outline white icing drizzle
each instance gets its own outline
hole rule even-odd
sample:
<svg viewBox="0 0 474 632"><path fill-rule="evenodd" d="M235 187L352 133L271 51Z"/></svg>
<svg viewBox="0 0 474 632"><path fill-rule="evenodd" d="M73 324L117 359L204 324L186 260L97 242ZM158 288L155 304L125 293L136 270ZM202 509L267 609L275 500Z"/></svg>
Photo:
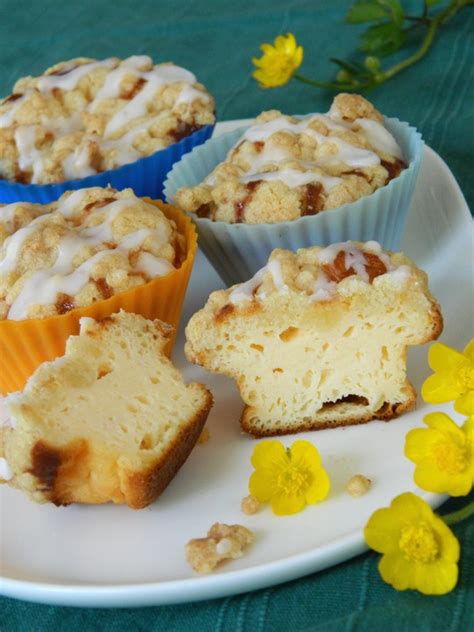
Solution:
<svg viewBox="0 0 474 632"><path fill-rule="evenodd" d="M411 268L407 265L404 264L390 270L383 276L388 279L394 285L399 287L404 286L411 277L412 273Z"/></svg>
<svg viewBox="0 0 474 632"><path fill-rule="evenodd" d="M163 231L159 232L155 229L144 228L128 234L119 240L113 238L112 222L123 210L132 206L136 198L127 198L114 201L105 206L93 210L91 214L104 214L104 220L96 225L81 229L80 233L70 230L59 242L56 260L50 268L38 270L26 280L19 294L11 305L8 315L9 320L20 320L26 318L29 307L33 304L45 305L56 302L57 295L61 293L74 296L89 282L93 268L103 257L120 253L126 253L141 246L148 237L152 236L158 246L166 241L166 236ZM4 260L0 262L0 273L7 271L15 266L20 250L25 241L36 229L39 222L47 219L51 216L47 214L37 218L26 227L21 229L5 240L7 246ZM136 268L151 277L167 274L174 266L146 252L150 256L139 257ZM57 211L66 218L73 216L75 207L81 202L84 190L74 191L63 203L58 206ZM99 250L74 270L73 266L74 258L86 247L96 248L112 240L116 245L113 249Z"/></svg>
<svg viewBox="0 0 474 632"><path fill-rule="evenodd" d="M0 479L6 481L8 481L12 479L13 475L10 467L6 459L2 457L0 457Z"/></svg>
<svg viewBox="0 0 474 632"><path fill-rule="evenodd" d="M39 126L33 125L20 126L15 130L14 137L18 153L18 165L23 172L32 169L32 176L31 180L34 184L41 177L44 167L43 159L41 153L36 147L36 132Z"/></svg>
<svg viewBox="0 0 474 632"><path fill-rule="evenodd" d="M81 64L76 66L74 62L66 65L62 71L70 71L65 74L51 75L45 75L39 78L37 82L38 89L42 92L49 92L55 88L66 90L73 90L82 78L94 70L101 67L112 68L116 66L120 61L116 58L110 58L100 61L94 61Z"/></svg>
<svg viewBox="0 0 474 632"><path fill-rule="evenodd" d="M94 99L89 105L88 110L93 112L97 104L108 98L117 98L120 94L121 84L124 78L128 75L139 77L139 72L144 68L152 66L152 59L148 56L145 55L141 56L132 56L122 61L118 67L109 72L103 84L96 94Z"/></svg>
<svg viewBox="0 0 474 632"><path fill-rule="evenodd" d="M12 224L17 209L24 204L20 202L16 202L5 206L0 206L0 223L4 224L8 232L10 232L14 229Z"/></svg>
<svg viewBox="0 0 474 632"><path fill-rule="evenodd" d="M330 300L334 297L336 293L337 283L328 279L327 275L325 274L323 270L319 270L318 275L315 282L313 286L313 293L309 296L310 301L317 301L317 302Z"/></svg>
<svg viewBox="0 0 474 632"><path fill-rule="evenodd" d="M210 100L210 96L201 90L196 89L191 85L186 85L182 90L178 96L175 102L173 109L176 109L177 106L181 104L189 104L196 100L200 100L204 103L208 103Z"/></svg>
<svg viewBox="0 0 474 632"><path fill-rule="evenodd" d="M1 396L0 397L0 428L15 428L16 425L14 420L10 416L6 404L6 398Z"/></svg>
<svg viewBox="0 0 474 632"><path fill-rule="evenodd" d="M273 259L269 261L266 267L269 272L271 273L273 282L276 288L280 293L284 293L288 292L288 287L284 282L282 273L281 264L278 259Z"/></svg>
<svg viewBox="0 0 474 632"><path fill-rule="evenodd" d="M283 150L264 148L264 151L254 157L244 156L250 166L240 179L241 182L251 182L259 179L272 180L280 180L291 187L301 186L316 181L321 182L326 192L343 181L338 178L326 178L309 174L310 170L320 166L343 163L349 167L356 169L379 165L382 161L374 151L356 146L335 134L349 130L360 130L374 149L402 159L402 152L392 135L383 125L370 119L360 118L353 122L344 122L336 107L332 106L327 114L308 115L295 122L282 115L270 121L251 126L230 153L237 148L242 141L257 142L265 142L278 132L284 131L296 134L306 134L316 141L318 149L328 143L336 147L337 152L325 155L318 151L318 157L312 162L298 162L308 170L304 173L284 168L279 171L267 173L262 177L257 171L267 164L281 164L285 158L292 159L289 155L282 156L277 153ZM324 124L328 129L337 133L325 135L317 131L309 125L316 120ZM212 186L216 183L215 176L211 175L204 182Z"/></svg>
<svg viewBox="0 0 474 632"><path fill-rule="evenodd" d="M403 161L403 155L401 150L392 134L379 122L371 119L363 118L357 118L354 123L362 128L367 139L370 145L380 152L393 156Z"/></svg>
<svg viewBox="0 0 474 632"><path fill-rule="evenodd" d="M21 106L26 97L32 92L28 90L20 97L15 100L9 110L8 110L0 116L0 128L9 127L13 123L15 115L17 111Z"/></svg>
<svg viewBox="0 0 474 632"><path fill-rule="evenodd" d="M85 143L77 147L74 152L65 157L62 162L62 168L64 176L67 180L71 180L86 177L95 174L96 170L91 166L90 161L89 147Z"/></svg>
<svg viewBox="0 0 474 632"><path fill-rule="evenodd" d="M121 128L126 125L132 120L141 117L147 113L147 107L152 100L159 88L164 84L179 82L190 83L196 83L196 78L192 73L183 68L170 64L161 64L154 67L152 71L141 73L139 76L147 81L143 88L120 110L116 113L108 123L105 130L105 138L109 137L114 134Z"/></svg>
<svg viewBox="0 0 474 632"><path fill-rule="evenodd" d="M87 193L87 189L79 189L74 191L57 206L56 210L61 213L62 216L66 218L72 218L76 213L76 211L81 211L81 206L84 199Z"/></svg>
<svg viewBox="0 0 474 632"><path fill-rule="evenodd" d="M240 177L239 181L243 183L247 183L259 180L269 181L276 180L281 181L291 188L300 186L315 182L321 183L326 191L330 191L335 186L341 183L342 179L337 177L325 176L310 171L306 172L288 168L277 171L258 173Z"/></svg>
<svg viewBox="0 0 474 632"><path fill-rule="evenodd" d="M139 256L135 268L144 273L150 278L166 275L175 268L170 263L164 259L156 257L147 251L142 251Z"/></svg>
<svg viewBox="0 0 474 632"><path fill-rule="evenodd" d="M252 299L255 292L261 284L263 280L263 277L267 269L267 265L258 271L252 278L236 287L230 294L229 299L232 304L237 305L242 302Z"/></svg>
<svg viewBox="0 0 474 632"><path fill-rule="evenodd" d="M0 260L0 274L4 274L10 272L16 265L18 256L25 242L37 229L41 223L48 219L48 214L44 214L36 218L26 226L20 229L5 239L2 248L4 251L4 255L2 260Z"/></svg>

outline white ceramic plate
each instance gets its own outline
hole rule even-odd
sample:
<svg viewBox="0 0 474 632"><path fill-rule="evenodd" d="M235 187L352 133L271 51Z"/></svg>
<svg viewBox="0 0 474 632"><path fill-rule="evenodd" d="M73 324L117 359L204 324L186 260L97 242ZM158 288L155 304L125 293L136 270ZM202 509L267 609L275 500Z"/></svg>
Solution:
<svg viewBox="0 0 474 632"><path fill-rule="evenodd" d="M182 354L183 340L182 332L176 347L175 360L188 379L206 382L216 398L208 423L211 439L205 444L197 446L173 482L153 506L138 512L119 506L73 506L62 508L31 503L23 494L4 486L0 492L0 540L2 568L1 594L27 600L77 606L134 606L166 604L219 597L264 587L318 571L364 551L362 529L371 513L403 491L416 490L412 479L413 465L403 457L404 438L408 430L420 424L431 408L419 402L417 410L390 423L378 422L299 435L316 443L333 483L328 500L291 517L275 517L267 507L254 516L245 516L240 509L241 498L247 494L247 481L251 471L249 459L256 441L240 433L238 421L242 406L232 381L206 373L186 363ZM461 349L472 335L470 305L473 277L471 218L464 198L446 164L430 149L425 147L424 160L409 217L403 250L429 273L431 289L440 302L446 322L442 340ZM227 564L211 576L196 576L184 560L184 545L190 538L203 536L214 521L245 524L256 532L256 542L242 559ZM200 253L195 266L182 320L185 325L191 314L203 305L210 291L223 285ZM409 355L409 375L418 391L428 372L426 347L414 349ZM348 479L359 471L373 480L373 487L367 495L355 500L343 490ZM219 124L217 133L227 132L246 121ZM418 492L435 507L445 498ZM289 445L296 437L284 437L284 442ZM451 412L449 405L436 407Z"/></svg>

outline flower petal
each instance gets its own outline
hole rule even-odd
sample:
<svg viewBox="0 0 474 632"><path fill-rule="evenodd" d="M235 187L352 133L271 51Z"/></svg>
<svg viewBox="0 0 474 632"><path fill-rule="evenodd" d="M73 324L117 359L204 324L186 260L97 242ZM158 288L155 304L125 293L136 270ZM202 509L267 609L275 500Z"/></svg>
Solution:
<svg viewBox="0 0 474 632"><path fill-rule="evenodd" d="M433 371L443 371L452 369L457 367L458 364L464 360L463 354L456 350L440 342L435 342L430 348L428 354L428 362Z"/></svg>
<svg viewBox="0 0 474 632"><path fill-rule="evenodd" d="M312 469L318 469L321 465L321 459L318 450L311 442L304 440L297 440L292 445L290 450L291 454L291 461L294 463L295 467L309 467Z"/></svg>
<svg viewBox="0 0 474 632"><path fill-rule="evenodd" d="M444 434L452 433L459 438L463 438L462 435L462 431L459 427L447 414L440 412L428 413L424 418L424 423L430 428L435 429L439 431Z"/></svg>
<svg viewBox="0 0 474 632"><path fill-rule="evenodd" d="M329 493L330 489L330 480L326 471L321 467L315 474L312 482L305 492L305 499L307 504L314 504L325 499Z"/></svg>
<svg viewBox="0 0 474 632"><path fill-rule="evenodd" d="M364 536L368 546L378 552L384 553L398 550L398 544L400 536L400 530L403 525L399 517L395 514L391 508L383 508L375 511L369 519L364 529Z"/></svg>
<svg viewBox="0 0 474 632"><path fill-rule="evenodd" d="M451 496L455 497L467 495L471 491L472 485L472 480L471 473L467 470L459 474L450 474L449 472L440 470L432 459L426 458L417 465L414 475L415 482L422 490L438 493L447 493Z"/></svg>
<svg viewBox="0 0 474 632"><path fill-rule="evenodd" d="M268 502L274 494L274 479L263 471L254 471L250 477L248 486L250 494L252 494L260 503Z"/></svg>
<svg viewBox="0 0 474 632"><path fill-rule="evenodd" d="M406 457L415 463L419 463L430 451L432 447L436 442L440 441L443 437L442 433L436 430L420 428L416 428L408 432L405 439L404 453Z"/></svg>
<svg viewBox="0 0 474 632"><path fill-rule="evenodd" d="M285 466L288 460L285 448L281 441L275 440L266 440L259 442L255 447L251 459L251 463L255 469L265 468L273 464L281 464Z"/></svg>
<svg viewBox="0 0 474 632"><path fill-rule="evenodd" d="M441 545L441 559L445 561L457 563L460 556L460 545L457 538L450 528L440 517L433 515L432 526L436 532Z"/></svg>
<svg viewBox="0 0 474 632"><path fill-rule="evenodd" d="M466 346L462 354L472 362L474 362L474 339L472 339Z"/></svg>
<svg viewBox="0 0 474 632"><path fill-rule="evenodd" d="M416 584L415 588L425 595L439 595L448 593L455 587L458 579L458 567L456 563L446 562L441 560L430 564L424 565L417 565Z"/></svg>
<svg viewBox="0 0 474 632"><path fill-rule="evenodd" d="M454 406L455 410L460 413L466 415L474 415L474 390L470 390L456 398Z"/></svg>
<svg viewBox="0 0 474 632"><path fill-rule="evenodd" d="M397 590L402 591L411 588L416 588L417 581L416 576L416 568L415 563L406 559L400 552L393 552L383 555L379 563L378 567L383 580L387 583L391 585Z"/></svg>
<svg viewBox="0 0 474 632"><path fill-rule="evenodd" d="M299 494L290 495L284 494L275 494L271 500L271 504L272 510L275 515L288 515L297 513L304 509L306 503L303 495Z"/></svg>
<svg viewBox="0 0 474 632"><path fill-rule="evenodd" d="M462 392L462 388L460 386L455 373L451 371L443 371L429 376L422 385L421 393L422 397L426 402L435 404L447 402L456 399Z"/></svg>

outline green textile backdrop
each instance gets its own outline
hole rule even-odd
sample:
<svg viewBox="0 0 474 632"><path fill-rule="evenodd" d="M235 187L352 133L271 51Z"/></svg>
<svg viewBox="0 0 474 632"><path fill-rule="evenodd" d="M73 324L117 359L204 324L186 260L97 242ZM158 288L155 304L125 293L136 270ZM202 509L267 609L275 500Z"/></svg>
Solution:
<svg viewBox="0 0 474 632"><path fill-rule="evenodd" d="M0 95L7 95L16 77L38 73L58 61L82 55L100 58L145 53L160 61L173 61L192 70L216 97L219 119L225 120L252 116L264 109L277 108L292 114L328 110L332 95L294 82L282 89L261 91L251 77L250 57L258 53L259 44L291 30L305 49L304 74L325 79L333 77L327 58L347 56L355 49L359 27L346 25L342 19L350 3L342 0L235 0L231 2L215 0L113 0L0 0ZM461 632L474 630L474 518L454 529L462 542L461 579L456 591L444 597L426 597L414 592L397 593L380 580L376 568L378 556L369 553L329 570L284 585L226 599L177 606L120 610L59 608L0 598L0 632L67 631L178 631L192 628L199 632L334 631ZM446 25L441 39L423 61L368 95L383 113L408 121L418 127L427 143L443 157L454 173L472 208L474 185L470 175L474 155L473 102L473 44L474 8L469 8ZM465 498L443 506L443 512L464 505ZM417 9L422 0L405 3Z"/></svg>

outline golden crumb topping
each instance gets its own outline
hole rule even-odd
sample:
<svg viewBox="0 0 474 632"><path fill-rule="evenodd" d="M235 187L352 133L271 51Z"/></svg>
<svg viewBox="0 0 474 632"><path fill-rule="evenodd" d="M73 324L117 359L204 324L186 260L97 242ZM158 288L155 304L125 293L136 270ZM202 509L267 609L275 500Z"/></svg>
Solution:
<svg viewBox="0 0 474 632"><path fill-rule="evenodd" d="M214 101L207 91L188 70L170 63L154 65L152 59L144 54L121 60L115 57L99 61L86 58L79 58L57 64L38 77L24 77L15 84L12 94L0 103L0 177L24 183L49 183L81 178L126 164L165 148L203 126L214 122Z"/></svg>
<svg viewBox="0 0 474 632"><path fill-rule="evenodd" d="M136 197L131 189L120 191L96 187L65 193L58 201L45 205L21 203L0 206L0 319L20 320L62 314L76 307L82 307L142 284L156 277L165 275L180 265L184 242L173 221L168 220L159 208Z"/></svg>
<svg viewBox="0 0 474 632"><path fill-rule="evenodd" d="M180 189L175 196L175 202L185 210L213 220L234 223L271 223L291 220L336 208L370 194L387 183L405 168L402 152L395 139L385 126L381 114L365 99L358 95L341 94L336 97L328 114L312 114L298 119L275 111L263 112L230 151L225 160L198 186Z"/></svg>

